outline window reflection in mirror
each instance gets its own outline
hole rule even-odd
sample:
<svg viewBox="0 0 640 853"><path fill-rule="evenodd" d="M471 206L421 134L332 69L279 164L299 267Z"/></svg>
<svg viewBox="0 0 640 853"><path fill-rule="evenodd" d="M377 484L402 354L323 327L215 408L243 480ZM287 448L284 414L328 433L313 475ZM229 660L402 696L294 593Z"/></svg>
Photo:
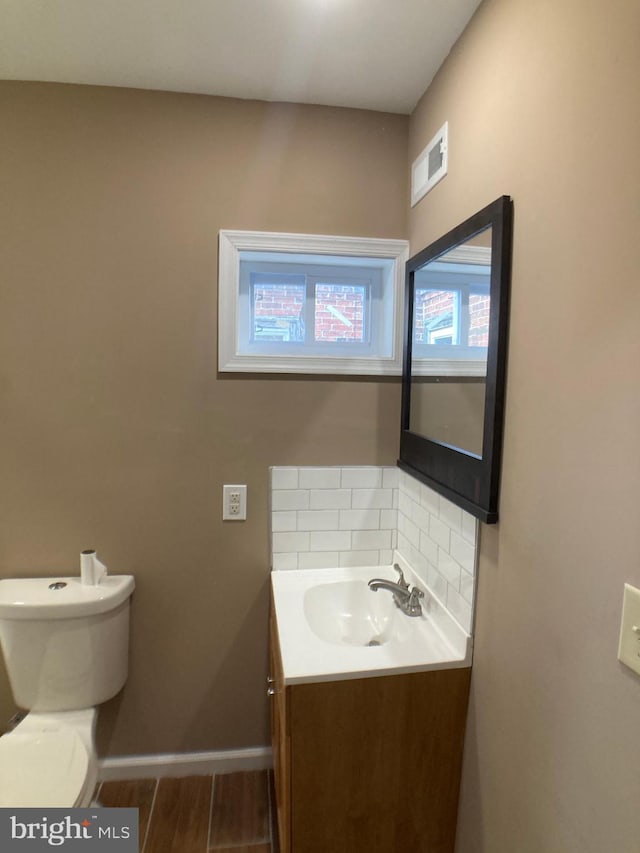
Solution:
<svg viewBox="0 0 640 853"><path fill-rule="evenodd" d="M485 384L490 312L491 231L490 226L471 239L427 263L414 273L412 324L411 396L410 430L430 439L481 457L484 419Z"/></svg>

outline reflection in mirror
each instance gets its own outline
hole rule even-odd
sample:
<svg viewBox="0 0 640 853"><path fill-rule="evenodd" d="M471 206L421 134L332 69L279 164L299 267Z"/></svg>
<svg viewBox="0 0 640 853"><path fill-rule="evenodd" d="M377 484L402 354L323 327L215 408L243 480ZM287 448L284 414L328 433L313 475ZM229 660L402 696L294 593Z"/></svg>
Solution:
<svg viewBox="0 0 640 853"><path fill-rule="evenodd" d="M506 359L506 337L512 230L512 201L504 195L412 257L407 264L402 416L399 466L480 519L492 524L497 518Z"/></svg>
<svg viewBox="0 0 640 853"><path fill-rule="evenodd" d="M481 456L484 418L484 404L490 310L491 226L469 240L434 259L415 271L412 308L411 407L409 429L432 440Z"/></svg>
<svg viewBox="0 0 640 853"><path fill-rule="evenodd" d="M481 378L454 377L450 379L442 379L438 377L412 376L412 400L409 429L413 432L437 442L465 451L480 458L482 454L485 390L485 381Z"/></svg>

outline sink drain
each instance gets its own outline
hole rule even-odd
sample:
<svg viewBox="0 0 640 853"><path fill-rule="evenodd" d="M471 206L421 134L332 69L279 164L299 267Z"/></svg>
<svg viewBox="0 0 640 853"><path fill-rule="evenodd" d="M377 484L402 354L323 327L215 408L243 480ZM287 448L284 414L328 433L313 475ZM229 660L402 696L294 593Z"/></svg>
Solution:
<svg viewBox="0 0 640 853"><path fill-rule="evenodd" d="M382 643L377 639L373 638L365 645L368 647L376 647L381 645Z"/></svg>

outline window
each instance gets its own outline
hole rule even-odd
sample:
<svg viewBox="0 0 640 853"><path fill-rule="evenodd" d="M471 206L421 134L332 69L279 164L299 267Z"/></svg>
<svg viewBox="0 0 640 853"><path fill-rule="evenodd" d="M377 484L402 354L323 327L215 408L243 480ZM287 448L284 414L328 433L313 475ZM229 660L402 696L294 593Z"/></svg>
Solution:
<svg viewBox="0 0 640 853"><path fill-rule="evenodd" d="M430 375L440 371L446 375L485 375L489 335L490 303L490 250L483 247L465 247L450 251L443 259L433 261L414 273L414 285L412 341L413 372L417 375Z"/></svg>
<svg viewBox="0 0 640 853"><path fill-rule="evenodd" d="M224 371L374 374L401 374L401 330L404 263L408 254L406 241L251 232L220 231L219 271L219 370Z"/></svg>

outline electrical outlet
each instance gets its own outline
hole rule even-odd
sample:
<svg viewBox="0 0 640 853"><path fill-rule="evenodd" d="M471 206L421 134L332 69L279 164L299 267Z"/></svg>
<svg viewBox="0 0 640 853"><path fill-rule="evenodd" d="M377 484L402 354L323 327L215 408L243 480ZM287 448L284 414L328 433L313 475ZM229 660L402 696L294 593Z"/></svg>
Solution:
<svg viewBox="0 0 640 853"><path fill-rule="evenodd" d="M640 675L640 590L626 583L624 589L623 607L618 654L618 659Z"/></svg>
<svg viewBox="0 0 640 853"><path fill-rule="evenodd" d="M233 520L235 521L246 520L246 513L247 489L246 485L223 485L223 520Z"/></svg>

